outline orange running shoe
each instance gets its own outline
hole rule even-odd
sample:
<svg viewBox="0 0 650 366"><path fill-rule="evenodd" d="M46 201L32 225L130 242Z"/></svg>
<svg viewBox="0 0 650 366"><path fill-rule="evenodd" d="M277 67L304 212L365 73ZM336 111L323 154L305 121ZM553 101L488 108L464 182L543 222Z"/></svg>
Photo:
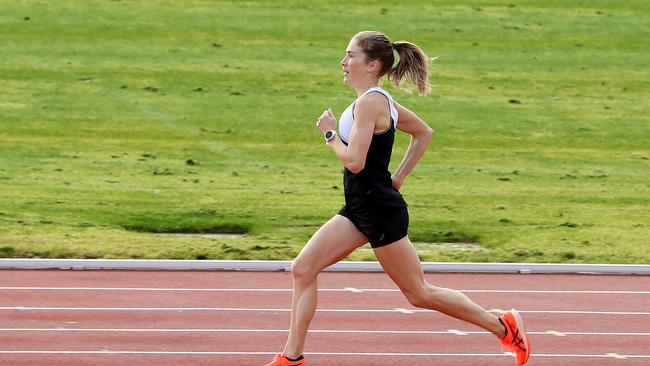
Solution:
<svg viewBox="0 0 650 366"><path fill-rule="evenodd" d="M529 359L531 352L531 343L528 335L526 332L523 320L519 314L514 308L510 311L505 313L499 317L506 328L507 331L505 336L500 340L503 350L515 353L516 357L516 361L518 365L524 365Z"/></svg>
<svg viewBox="0 0 650 366"><path fill-rule="evenodd" d="M285 354L277 354L271 362L265 365L266 366L307 366L307 364L304 358L301 359L297 361L291 361L287 358Z"/></svg>

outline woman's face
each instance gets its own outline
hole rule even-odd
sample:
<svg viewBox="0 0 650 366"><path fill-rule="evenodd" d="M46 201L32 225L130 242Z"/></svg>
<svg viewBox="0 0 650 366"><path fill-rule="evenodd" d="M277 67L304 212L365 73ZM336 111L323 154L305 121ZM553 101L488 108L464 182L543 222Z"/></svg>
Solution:
<svg viewBox="0 0 650 366"><path fill-rule="evenodd" d="M355 38L353 38L347 47L345 57L341 60L341 64L344 76L344 82L349 85L354 86L368 77L368 65L366 62L366 56L359 47Z"/></svg>

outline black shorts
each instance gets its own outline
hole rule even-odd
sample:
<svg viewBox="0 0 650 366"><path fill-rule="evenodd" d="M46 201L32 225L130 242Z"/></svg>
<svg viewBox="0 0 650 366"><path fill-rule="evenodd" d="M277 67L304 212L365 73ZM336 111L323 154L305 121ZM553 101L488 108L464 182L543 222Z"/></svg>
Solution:
<svg viewBox="0 0 650 366"><path fill-rule="evenodd" d="M361 233L367 237L372 248L378 248L395 242L407 236L409 221L409 216L406 204L384 204L383 202L369 199L359 198L347 200L344 206L337 213L349 219Z"/></svg>

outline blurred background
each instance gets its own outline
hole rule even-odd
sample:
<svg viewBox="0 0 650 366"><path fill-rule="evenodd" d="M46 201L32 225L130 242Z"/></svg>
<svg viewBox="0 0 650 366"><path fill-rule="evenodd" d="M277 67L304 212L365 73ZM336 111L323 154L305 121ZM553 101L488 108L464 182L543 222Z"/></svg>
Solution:
<svg viewBox="0 0 650 366"><path fill-rule="evenodd" d="M311 1L0 1L0 257L81 258L292 259L316 229L343 205L342 166L325 145L313 122L329 106L337 116L356 98L355 92L343 84L340 63L351 36L362 30L381 30L394 41L407 40L417 44L431 57L432 94L426 98L383 84L399 102L415 112L437 131L427 153L402 188L411 214L410 234L423 261L649 263L650 225L650 3L646 1ZM408 146L408 135L398 135L391 166L396 167ZM374 260L368 245L351 254L350 260Z"/></svg>

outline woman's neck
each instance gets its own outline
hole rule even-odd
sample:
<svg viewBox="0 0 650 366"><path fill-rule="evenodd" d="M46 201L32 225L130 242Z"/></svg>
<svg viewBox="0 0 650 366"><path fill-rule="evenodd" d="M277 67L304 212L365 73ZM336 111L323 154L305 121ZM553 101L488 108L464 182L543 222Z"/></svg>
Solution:
<svg viewBox="0 0 650 366"><path fill-rule="evenodd" d="M379 83L379 79L372 79L374 80L369 80L356 86L355 88L357 92L358 97L362 95L368 90L374 87L378 87Z"/></svg>

